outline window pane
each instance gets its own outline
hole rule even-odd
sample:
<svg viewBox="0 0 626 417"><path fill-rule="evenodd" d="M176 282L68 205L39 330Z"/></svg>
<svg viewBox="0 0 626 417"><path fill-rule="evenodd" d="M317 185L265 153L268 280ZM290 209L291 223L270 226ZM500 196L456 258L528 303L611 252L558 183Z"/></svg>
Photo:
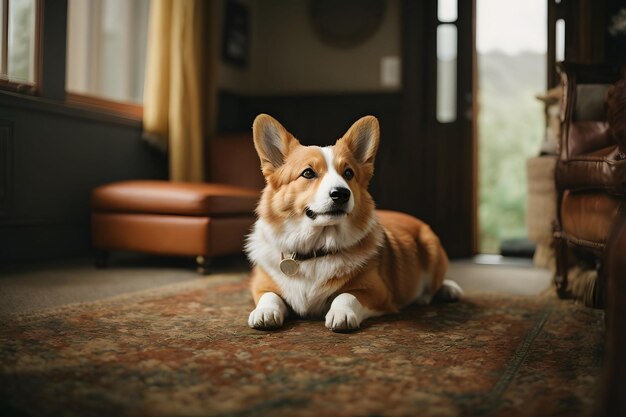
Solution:
<svg viewBox="0 0 626 417"><path fill-rule="evenodd" d="M128 53L126 48L127 42L130 43L131 38L125 39L125 8L125 0L107 0L102 2L101 17L100 46L99 51L100 73L99 82L97 86L101 94L103 93L114 99L120 100L124 100L125 96L124 92L126 88L125 72L128 71L128 63L123 61L128 60Z"/></svg>
<svg viewBox="0 0 626 417"><path fill-rule="evenodd" d="M143 87L147 37L147 28L150 0L69 0L68 35L67 90L73 92L118 101L141 103L143 98Z"/></svg>
<svg viewBox="0 0 626 417"><path fill-rule="evenodd" d="M457 0L438 0L438 20L441 22L453 22L457 20L458 13L457 8L458 8L457 4Z"/></svg>
<svg viewBox="0 0 626 417"><path fill-rule="evenodd" d="M457 69L457 29L455 25L451 24L443 24L438 26L437 31L437 101L436 116L438 121L442 123L452 122L456 120L456 109L457 105L456 101L457 93L456 89Z"/></svg>
<svg viewBox="0 0 626 417"><path fill-rule="evenodd" d="M7 71L9 79L16 81L30 82L34 82L35 63L35 0L9 0L8 48L8 60Z"/></svg>
<svg viewBox="0 0 626 417"><path fill-rule="evenodd" d="M561 62L565 60L565 22L563 19L559 19L556 21L555 48L555 54L557 62Z"/></svg>

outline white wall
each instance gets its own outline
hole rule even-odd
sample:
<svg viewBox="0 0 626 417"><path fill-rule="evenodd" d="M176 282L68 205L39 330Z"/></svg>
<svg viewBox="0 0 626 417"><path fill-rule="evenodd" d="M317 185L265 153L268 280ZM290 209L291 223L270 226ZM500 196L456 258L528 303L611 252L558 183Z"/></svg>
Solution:
<svg viewBox="0 0 626 417"><path fill-rule="evenodd" d="M242 69L227 63L220 63L220 88L238 93L271 95L301 93L397 91L399 87L386 87L381 85L381 57L400 55L400 9L399 0L388 0L384 19L378 29L365 43L349 49L337 48L322 43L315 35L308 18L309 0L248 0L243 2L249 5L251 21L251 51L248 67Z"/></svg>

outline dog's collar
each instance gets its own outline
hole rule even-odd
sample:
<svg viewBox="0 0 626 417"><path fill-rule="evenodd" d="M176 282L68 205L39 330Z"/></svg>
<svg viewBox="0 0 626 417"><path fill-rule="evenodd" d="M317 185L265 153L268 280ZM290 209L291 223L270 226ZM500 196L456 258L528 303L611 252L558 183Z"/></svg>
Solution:
<svg viewBox="0 0 626 417"><path fill-rule="evenodd" d="M304 261L309 260L315 258L331 255L338 253L338 250L332 251L321 249L312 251L308 253L293 253L285 254L281 252L281 261L285 259L291 259L297 261Z"/></svg>
<svg viewBox="0 0 626 417"><path fill-rule="evenodd" d="M286 256L281 251L281 260L279 266L280 270L286 275L293 276L297 274L299 270L299 266L300 262L312 259L336 254L338 251L330 251L321 249L311 252L302 254L297 252L291 253Z"/></svg>

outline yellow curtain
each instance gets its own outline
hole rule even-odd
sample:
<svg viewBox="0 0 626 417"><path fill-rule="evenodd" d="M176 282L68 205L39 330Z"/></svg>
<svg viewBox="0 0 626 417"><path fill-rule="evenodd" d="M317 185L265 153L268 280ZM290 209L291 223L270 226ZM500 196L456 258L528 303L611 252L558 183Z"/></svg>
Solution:
<svg viewBox="0 0 626 417"><path fill-rule="evenodd" d="M204 180L204 145L207 129L206 121L209 114L207 107L210 95L208 85L213 81L206 78L212 72L207 70L208 50L207 7L211 7L203 0L152 0L149 20L144 97L144 138L168 153L170 180L200 182Z"/></svg>

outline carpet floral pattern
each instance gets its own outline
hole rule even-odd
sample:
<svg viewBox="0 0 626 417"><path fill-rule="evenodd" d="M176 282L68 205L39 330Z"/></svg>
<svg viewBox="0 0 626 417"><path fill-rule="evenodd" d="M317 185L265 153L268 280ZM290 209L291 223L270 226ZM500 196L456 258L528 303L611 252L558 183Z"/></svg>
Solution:
<svg viewBox="0 0 626 417"><path fill-rule="evenodd" d="M25 315L14 316L4 321L0 330L0 414L26 416L328 416L491 416L587 415L591 409L600 378L604 326L601 312L548 297L517 297L471 293L458 303L408 308L400 314L367 321L359 332L338 335L327 330L322 321L290 320L281 331L263 332L247 328L246 320L252 305L245 276L236 274L205 278L161 289Z"/></svg>

